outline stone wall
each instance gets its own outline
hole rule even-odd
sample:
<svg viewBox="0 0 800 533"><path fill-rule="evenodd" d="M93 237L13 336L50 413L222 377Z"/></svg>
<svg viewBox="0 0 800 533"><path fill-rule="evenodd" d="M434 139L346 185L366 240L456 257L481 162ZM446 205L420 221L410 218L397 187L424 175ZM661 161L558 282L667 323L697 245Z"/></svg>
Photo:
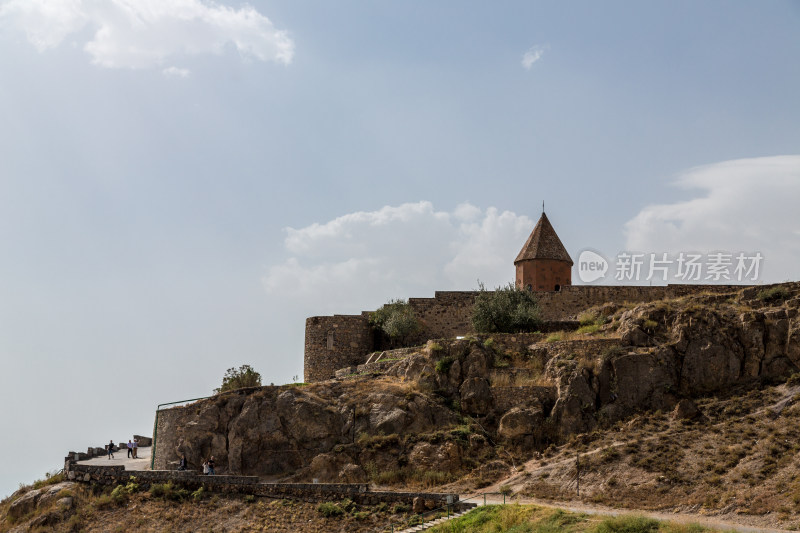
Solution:
<svg viewBox="0 0 800 533"><path fill-rule="evenodd" d="M153 468L157 470L166 470L176 468L180 458L175 454L178 447L177 436L178 434L177 427L187 419L186 411L193 408L191 404L187 405L158 410L156 413L155 428L154 432L156 436L152 451Z"/></svg>
<svg viewBox="0 0 800 533"><path fill-rule="evenodd" d="M171 481L190 490L195 490L201 487L213 492L247 494L266 497L316 502L339 500L348 498L360 504L374 505L382 502L412 504L416 498L434 502L435 506L445 505L449 501L454 502L458 507L459 495L450 493L435 493L371 491L368 484L266 483L260 482L257 476L204 475L191 471L159 470L139 471L126 471L123 465L108 466L76 464L70 457L65 457L65 469L68 480L106 485L125 483L133 480L145 489L152 485Z"/></svg>
<svg viewBox="0 0 800 533"><path fill-rule="evenodd" d="M365 364L367 354L379 347L368 323L369 311L358 315L335 315L331 317L310 317L306 322L305 361L305 382L320 381L333 378L337 369ZM560 329L574 329L577 314L588 308L610 302L619 303L639 303L679 297L700 292L730 293L747 287L739 285L600 286L567 285L559 291L537 292L542 317L546 322L543 326L542 332ZM430 339L451 338L474 333L471 324L471 313L478 291L437 291L433 298L410 298L408 302L423 325L423 330L408 344L421 344Z"/></svg>
<svg viewBox="0 0 800 533"><path fill-rule="evenodd" d="M321 381L333 378L336 370L349 366L354 366L365 362L364 355L372 351L374 343L372 331L368 323L367 317L363 315L335 315L331 316L310 317L306 320L304 366L304 381L309 382Z"/></svg>

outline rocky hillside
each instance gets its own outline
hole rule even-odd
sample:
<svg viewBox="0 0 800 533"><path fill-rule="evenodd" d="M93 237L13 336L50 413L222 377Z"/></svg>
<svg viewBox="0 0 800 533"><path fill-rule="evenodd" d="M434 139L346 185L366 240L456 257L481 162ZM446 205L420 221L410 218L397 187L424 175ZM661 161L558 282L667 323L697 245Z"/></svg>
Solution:
<svg viewBox="0 0 800 533"><path fill-rule="evenodd" d="M270 387L217 397L171 411L160 428L157 466L166 467L184 452L194 467L212 453L223 471L298 480L371 481L381 484L437 485L467 476L490 483L505 464L528 459L533 453L568 442L575 435L610 427L641 412L673 410L680 402L691 411L694 400L725 392L735 387L755 388L785 379L800 369L800 286L787 284L768 290L746 289L728 294L703 294L636 306L614 301L579 315L584 326L576 332L488 336L431 342L421 349L384 353L379 362L362 367L362 372L336 380L302 386Z"/></svg>
<svg viewBox="0 0 800 533"><path fill-rule="evenodd" d="M171 468L183 452L194 469L208 456L215 455L219 472L258 475L271 480L369 481L380 486L469 491L483 488L560 501L581 499L584 503L743 515L759 524L800 527L800 413L795 402L800 401L800 284L790 283L761 290L749 288L727 294L701 294L641 305L612 301L579 314L580 330L541 334L495 335L430 342L423 347L375 354L370 363L331 382L242 390L160 413L156 468ZM18 520L54 512L65 518L75 504L65 502L76 488L60 489L43 500L45 511L10 512L27 493L17 493L0 507L0 531L10 530ZM125 508L170 521L169 504L142 494L126 496ZM234 504L236 520L278 512L266 502L256 507ZM366 509L347 514L351 522L388 510ZM295 513L313 522L316 506ZM576 457L580 463L582 491L578 498ZM187 523L204 518L185 515Z"/></svg>
<svg viewBox="0 0 800 533"><path fill-rule="evenodd" d="M98 533L133 531L144 533L179 532L247 532L370 533L380 529L388 523L408 520L412 515L408 506L394 505L362 506L349 501L313 503L255 497L214 494L201 491L190 492L172 485L156 485L146 492L133 483L113 489L68 482L47 483L43 481L23 488L0 504L0 533L16 533L75 532Z"/></svg>

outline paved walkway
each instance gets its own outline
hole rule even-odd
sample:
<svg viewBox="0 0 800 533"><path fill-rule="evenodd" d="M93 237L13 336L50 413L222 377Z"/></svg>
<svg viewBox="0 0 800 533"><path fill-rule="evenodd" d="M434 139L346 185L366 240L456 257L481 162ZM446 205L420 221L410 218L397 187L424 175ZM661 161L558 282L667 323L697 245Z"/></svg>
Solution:
<svg viewBox="0 0 800 533"><path fill-rule="evenodd" d="M135 459L127 457L127 447L114 452L114 457L102 456L78 462L78 464L104 466L115 466L124 465L126 471L133 471L150 470L151 447L138 447L138 457Z"/></svg>

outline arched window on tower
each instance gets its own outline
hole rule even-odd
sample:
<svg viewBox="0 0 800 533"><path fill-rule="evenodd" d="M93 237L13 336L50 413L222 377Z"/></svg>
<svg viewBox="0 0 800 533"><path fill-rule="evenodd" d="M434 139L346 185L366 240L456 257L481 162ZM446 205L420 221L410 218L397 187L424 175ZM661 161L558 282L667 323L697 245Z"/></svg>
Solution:
<svg viewBox="0 0 800 533"><path fill-rule="evenodd" d="M556 284L555 287L555 291L560 291L561 287L561 285L560 284Z"/></svg>

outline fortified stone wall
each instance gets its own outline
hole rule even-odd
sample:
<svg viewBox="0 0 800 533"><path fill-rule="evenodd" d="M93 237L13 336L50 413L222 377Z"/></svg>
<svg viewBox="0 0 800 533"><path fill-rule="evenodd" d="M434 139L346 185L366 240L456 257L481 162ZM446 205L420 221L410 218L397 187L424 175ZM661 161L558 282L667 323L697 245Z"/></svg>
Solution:
<svg viewBox="0 0 800 533"><path fill-rule="evenodd" d="M337 315L325 317L310 317L306 322L305 357L305 382L313 382L334 378L336 370L365 363L367 354L376 349L385 348L377 344L368 322L369 311L358 315ZM552 324L546 324L542 331L551 331L555 328L570 329L570 321L575 319L580 312L588 308L608 302L623 303L640 303L683 296L701 292L724 293L746 288L740 285L678 285L656 286L603 286L567 285L559 291L537 292L542 318ZM478 291L437 291L433 298L411 298L407 301L425 327L409 344L421 344L430 339L449 338L473 333L470 316Z"/></svg>
<svg viewBox="0 0 800 533"><path fill-rule="evenodd" d="M364 355L372 351L374 344L373 334L366 315L342 315L311 317L306 320L304 364L304 380L309 383L333 378L336 370L349 366L354 366L365 362Z"/></svg>

